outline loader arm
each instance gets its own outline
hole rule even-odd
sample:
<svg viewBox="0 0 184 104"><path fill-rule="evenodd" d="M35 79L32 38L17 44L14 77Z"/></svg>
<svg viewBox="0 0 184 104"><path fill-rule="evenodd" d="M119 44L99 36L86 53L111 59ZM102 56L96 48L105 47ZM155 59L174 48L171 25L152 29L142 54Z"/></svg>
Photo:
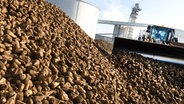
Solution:
<svg viewBox="0 0 184 104"><path fill-rule="evenodd" d="M146 54L153 55L168 57L177 59L181 59L184 60L184 47L176 46L167 45L154 43L145 42L141 41L128 39L115 37L113 49L113 52L116 48L117 49L125 50L133 52Z"/></svg>

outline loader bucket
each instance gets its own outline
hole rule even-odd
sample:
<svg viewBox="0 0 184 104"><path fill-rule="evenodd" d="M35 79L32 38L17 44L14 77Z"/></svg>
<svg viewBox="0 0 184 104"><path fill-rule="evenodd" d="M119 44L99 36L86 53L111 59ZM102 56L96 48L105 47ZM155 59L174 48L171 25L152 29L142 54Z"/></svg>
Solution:
<svg viewBox="0 0 184 104"><path fill-rule="evenodd" d="M159 44L146 42L135 40L128 39L115 37L113 49L113 52L116 48L117 49L125 50L133 52L146 54L151 55L167 57L177 59L183 60L184 62L184 47L174 46Z"/></svg>

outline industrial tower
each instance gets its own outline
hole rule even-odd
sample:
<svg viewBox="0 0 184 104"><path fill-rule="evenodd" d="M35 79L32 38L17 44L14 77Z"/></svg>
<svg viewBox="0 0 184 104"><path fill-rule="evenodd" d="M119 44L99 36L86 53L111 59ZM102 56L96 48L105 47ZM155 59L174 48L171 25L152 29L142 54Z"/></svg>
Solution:
<svg viewBox="0 0 184 104"><path fill-rule="evenodd" d="M138 12L142 10L139 6L139 3L136 3L134 7L133 6L132 11L129 18L129 22L134 23L135 23L138 15ZM128 38L131 39L132 39L133 33L133 28L131 25L128 29Z"/></svg>

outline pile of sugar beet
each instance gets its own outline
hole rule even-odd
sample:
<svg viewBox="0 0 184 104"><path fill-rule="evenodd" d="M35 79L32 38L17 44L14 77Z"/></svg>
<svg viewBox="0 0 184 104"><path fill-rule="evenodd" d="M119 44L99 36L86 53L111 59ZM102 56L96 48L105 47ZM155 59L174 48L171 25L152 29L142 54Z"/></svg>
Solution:
<svg viewBox="0 0 184 104"><path fill-rule="evenodd" d="M184 103L183 98L184 100L184 67L163 63L131 53L117 50L115 54L104 54L105 50L100 48L99 44L93 40L76 24L63 12L58 8L43 0L0 0L0 104L71 104L75 103L88 104L115 104L144 103L148 104L159 103Z"/></svg>

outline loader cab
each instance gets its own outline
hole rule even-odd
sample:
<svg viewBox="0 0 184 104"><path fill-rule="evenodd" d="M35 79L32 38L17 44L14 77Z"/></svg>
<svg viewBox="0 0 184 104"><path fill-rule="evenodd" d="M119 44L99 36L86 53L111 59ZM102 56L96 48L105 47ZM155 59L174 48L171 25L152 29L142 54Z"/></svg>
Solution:
<svg viewBox="0 0 184 104"><path fill-rule="evenodd" d="M156 25L152 26L148 26L147 29L148 34L149 32L150 42L152 42L160 44L168 44L174 40L174 36L175 32L174 29L169 28L160 26L154 26Z"/></svg>

